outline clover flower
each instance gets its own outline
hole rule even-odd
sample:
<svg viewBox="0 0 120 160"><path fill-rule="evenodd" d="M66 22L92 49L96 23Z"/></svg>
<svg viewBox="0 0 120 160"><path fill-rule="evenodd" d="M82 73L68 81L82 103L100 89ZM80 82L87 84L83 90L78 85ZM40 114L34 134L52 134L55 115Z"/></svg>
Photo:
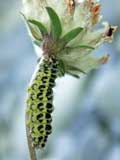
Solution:
<svg viewBox="0 0 120 160"><path fill-rule="evenodd" d="M31 138L31 143L34 148L44 148L47 141L49 135L52 131L52 125L51 127L52 119L51 114L53 110L53 93L52 89L55 85L55 79L60 76L64 76L66 73L73 76L77 78L83 73L84 74L91 70L96 68L108 61L109 57L107 54L101 57L98 57L92 54L92 51L98 47L105 42L111 42L113 38L113 34L117 28L116 26L112 26L105 22L104 22L102 27L97 28L94 26L101 22L102 16L100 15L101 5L98 0L85 0L81 2L73 0L59 0L61 1L53 0L23 0L23 15L29 30L29 32L35 46L38 46L38 49L42 51L41 59L38 63L37 69L28 88L27 112L27 126L29 129L29 134Z"/></svg>
<svg viewBox="0 0 120 160"><path fill-rule="evenodd" d="M71 41L67 44L68 49L67 52L58 55L58 59L59 57L63 62L67 72L72 74L73 73L77 75L79 75L78 71L73 72L75 71L70 70L68 66L74 66L85 72L87 72L99 66L103 63L108 61L109 57L109 55L105 55L102 57L96 58L91 52L100 45L106 41L107 42L111 42L113 38L113 34L115 31L117 27L116 26L112 26L107 23L104 23L104 26L97 29L96 30L95 25L101 21L102 17L100 14L101 6L101 4L96 0L85 0L82 2L77 1L73 0L60 0L59 2L56 0L23 0L23 5L24 7L23 12L27 20L29 19L33 19L42 23L46 27L49 32L50 30L51 24L45 7L48 6L54 9L58 16L61 22L62 30L61 38L63 36L71 30L77 27L80 27L84 29ZM40 42L38 41L42 39L42 37L36 26L32 25L29 22L29 26L32 34L32 38L34 42L40 45L41 41Z"/></svg>

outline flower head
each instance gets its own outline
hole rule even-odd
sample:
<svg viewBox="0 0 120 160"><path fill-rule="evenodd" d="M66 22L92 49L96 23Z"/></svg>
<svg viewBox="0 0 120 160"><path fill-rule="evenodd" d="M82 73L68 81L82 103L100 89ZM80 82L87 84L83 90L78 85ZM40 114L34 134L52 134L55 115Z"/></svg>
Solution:
<svg viewBox="0 0 120 160"><path fill-rule="evenodd" d="M37 45L42 48L43 52L43 56L55 56L62 62L65 73L77 76L82 72L85 73L92 69L97 68L101 64L103 64L107 62L109 58L109 55L105 55L102 57L96 57L92 54L92 50L96 48L100 45L105 42L111 42L113 38L113 34L117 28L116 26L112 26L107 23L103 23L103 27L96 29L95 25L101 22L102 16L100 15L101 5L98 0L85 0L81 2L77 0L59 0L61 1L53 0L23 0L24 9L23 10L26 20L31 32L32 38Z"/></svg>

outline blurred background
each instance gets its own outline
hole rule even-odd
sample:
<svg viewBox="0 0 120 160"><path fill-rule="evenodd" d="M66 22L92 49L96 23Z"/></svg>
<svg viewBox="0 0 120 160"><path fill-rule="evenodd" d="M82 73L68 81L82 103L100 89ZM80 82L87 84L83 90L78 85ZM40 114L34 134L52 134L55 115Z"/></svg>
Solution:
<svg viewBox="0 0 120 160"><path fill-rule="evenodd" d="M53 133L50 137L46 149L43 151L38 151L38 158L44 160L120 160L120 84L119 86L120 78L120 36L119 28L115 35L115 41L111 44L105 44L96 51L100 54L107 52L111 55L111 61L96 71L93 71L79 80L66 75L64 78L57 80L57 84L54 90L55 96L55 110L53 114ZM29 159L27 143L25 132L24 115L27 86L37 63L37 58L31 42L24 24L20 16L19 12L22 6L21 1L11 0L0 0L0 160L25 160ZM120 25L120 0L114 0L114 2L107 0L101 2L103 6L102 13L104 15L104 19L108 20L113 25Z"/></svg>

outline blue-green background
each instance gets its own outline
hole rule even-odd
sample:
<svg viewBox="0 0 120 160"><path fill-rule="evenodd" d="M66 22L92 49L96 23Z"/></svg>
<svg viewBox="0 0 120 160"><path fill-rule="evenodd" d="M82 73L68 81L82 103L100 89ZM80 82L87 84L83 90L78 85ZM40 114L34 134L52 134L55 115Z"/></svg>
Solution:
<svg viewBox="0 0 120 160"><path fill-rule="evenodd" d="M100 55L107 51L111 56L111 61L96 71L93 71L83 78L77 80L69 76L66 76L58 81L55 89L55 109L53 115L53 133L50 137L46 150L38 152L39 159L48 160L120 160L120 82L120 35L119 28L115 35L114 43L110 44L105 44L99 48L96 52ZM37 63L37 58L23 22L19 14L21 7L21 1L11 0L0 0L0 160L28 160L28 151L26 137L25 133L24 116L26 93L27 86ZM116 0L112 1L111 0L101 1L103 6L102 13L104 15L104 19L108 20L112 25L120 25L120 1Z"/></svg>

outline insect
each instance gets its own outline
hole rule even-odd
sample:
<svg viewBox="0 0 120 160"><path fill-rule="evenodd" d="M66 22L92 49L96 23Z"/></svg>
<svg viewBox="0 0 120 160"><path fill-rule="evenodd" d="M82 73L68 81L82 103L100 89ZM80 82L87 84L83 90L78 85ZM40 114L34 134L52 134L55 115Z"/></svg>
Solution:
<svg viewBox="0 0 120 160"><path fill-rule="evenodd" d="M78 54L74 54L77 53L83 49L89 51L89 52L94 49L94 47L87 45L80 44L72 45L71 47L70 42L73 40L81 33L85 31L85 29L79 26L66 33L65 35L62 35L62 25L60 20L56 12L50 7L46 7L46 10L50 19L51 24L50 27L50 31L48 31L48 29L45 25L40 22L33 19L28 19L24 16L25 21L26 21L29 28L34 39L34 43L38 45L38 46L42 48L43 52L41 59L38 63L37 71L35 73L28 88L27 108L26 112L27 118L27 126L29 129L29 133L31 137L32 141L32 146L35 148L44 148L48 139L48 137L52 132L52 113L54 109L53 104L53 87L55 86L55 82L56 78L62 76L66 73L73 76L77 78L79 78L80 73L84 73L85 75L84 67L82 68L82 64L80 59L78 58ZM87 59L93 60L91 61L93 62L86 67L89 67L89 65L93 65L93 69L94 68L98 65L93 57L91 59L91 55L87 55ZM33 26L36 27L40 31L41 37L37 36L36 37L35 30L33 30ZM84 59L84 56L81 57Z"/></svg>
<svg viewBox="0 0 120 160"><path fill-rule="evenodd" d="M35 76L32 81L28 89L28 98L27 103L28 107L27 108L29 117L28 118L28 127L30 128L31 136L33 141L32 145L37 148L42 148L44 147L46 142L47 142L48 136L52 131L52 125L51 127L52 118L51 114L53 111L53 91L52 89L55 85L55 80L57 76L58 72L58 62L55 58L47 59L48 58L41 60L38 68L38 69Z"/></svg>

